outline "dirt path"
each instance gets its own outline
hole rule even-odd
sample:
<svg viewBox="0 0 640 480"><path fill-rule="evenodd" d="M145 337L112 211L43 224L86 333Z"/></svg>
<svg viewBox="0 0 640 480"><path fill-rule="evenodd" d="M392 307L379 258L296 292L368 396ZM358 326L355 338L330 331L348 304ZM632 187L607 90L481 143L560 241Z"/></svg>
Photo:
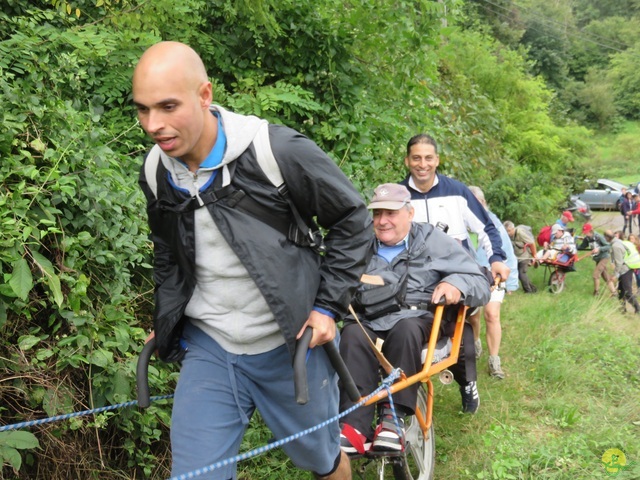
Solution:
<svg viewBox="0 0 640 480"><path fill-rule="evenodd" d="M617 211L595 211L592 216L591 223L595 230L602 232L607 229L620 230L623 228L623 216ZM637 234L637 224L634 223L634 230ZM579 230L575 229L578 233Z"/></svg>

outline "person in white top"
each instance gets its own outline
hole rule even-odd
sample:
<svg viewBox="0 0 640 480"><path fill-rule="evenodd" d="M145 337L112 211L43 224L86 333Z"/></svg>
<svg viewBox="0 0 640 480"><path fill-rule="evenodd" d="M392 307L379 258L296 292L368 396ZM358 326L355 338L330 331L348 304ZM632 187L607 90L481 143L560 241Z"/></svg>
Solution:
<svg viewBox="0 0 640 480"><path fill-rule="evenodd" d="M551 243L545 242L543 249L537 253L537 258L542 261L549 260L554 260L562 253L573 255L578 251L574 240L570 233L563 228L560 224L556 223L552 227Z"/></svg>

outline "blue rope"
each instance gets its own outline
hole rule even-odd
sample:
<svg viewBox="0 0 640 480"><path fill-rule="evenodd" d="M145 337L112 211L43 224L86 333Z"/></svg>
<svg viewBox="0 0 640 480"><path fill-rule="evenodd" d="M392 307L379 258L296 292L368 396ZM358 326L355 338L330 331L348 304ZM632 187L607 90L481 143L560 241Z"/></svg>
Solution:
<svg viewBox="0 0 640 480"><path fill-rule="evenodd" d="M400 369L395 369L382 381L380 386L373 392L348 409L334 417L315 426L280 440L208 466L172 478L169 480L184 480L194 478L216 469L248 459L262 454L320 429L345 416L363 405L370 399L383 389L387 390L391 408L395 416L395 412L390 387L400 375ZM21 429L87 415L95 414L135 405L139 402L135 400L114 405L60 415L43 419L18 423L10 425L0 426L0 432ZM151 397L150 401L163 400L173 398L173 394ZM396 427L400 429L396 418Z"/></svg>
<svg viewBox="0 0 640 480"><path fill-rule="evenodd" d="M405 441L402 428L400 427L393 400L392 395L391 389L391 385L385 385L384 387L387 391L389 402L389 407L391 411L394 423L396 428L396 432L403 443Z"/></svg>
<svg viewBox="0 0 640 480"><path fill-rule="evenodd" d="M400 375L400 369L394 369L388 377L384 379L379 387L373 392L345 411L340 413L336 416L308 429L285 438L255 449L201 468L192 471L187 473L172 477L168 480L187 480L208 473L212 471L259 455L320 429L345 416L360 407L381 390L386 389L391 400L390 386Z"/></svg>
<svg viewBox="0 0 640 480"><path fill-rule="evenodd" d="M136 400L123 403L77 412L65 414L43 419L24 422L11 425L0 426L0 432L20 429L43 424L50 423L67 419L82 416L99 413L125 407L136 405L139 402ZM150 400L153 401L171 398L175 395L172 394L168 395L151 397Z"/></svg>

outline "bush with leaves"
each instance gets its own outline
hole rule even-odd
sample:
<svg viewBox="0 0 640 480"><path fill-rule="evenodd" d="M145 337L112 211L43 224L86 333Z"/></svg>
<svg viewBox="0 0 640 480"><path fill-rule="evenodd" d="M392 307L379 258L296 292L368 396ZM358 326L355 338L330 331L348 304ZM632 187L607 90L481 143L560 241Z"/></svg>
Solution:
<svg viewBox="0 0 640 480"><path fill-rule="evenodd" d="M161 39L184 41L201 53L213 78L215 101L244 114L255 114L303 131L327 151L366 196L376 184L402 178L405 141L416 133L431 132L442 145L442 169L460 179L482 185L498 214L516 214L522 204L550 210L559 203L585 145L583 129L555 124L549 114L550 94L539 81L527 76L522 58L478 35L461 32L455 25L461 3L457 1L316 2L228 0L145 1L43 0L5 8L0 15L0 101L2 105L0 137L0 271L0 369L3 378L0 400L3 422L9 423L123 402L134 398L134 364L152 322L151 246L148 241L144 201L136 183L142 154L149 146L129 107L131 71L142 50ZM130 409L81 418L0 438L0 461L19 478L119 478L168 476L169 404L161 401L145 411ZM177 373L173 366L153 365L150 373L153 393L171 393ZM263 425L249 430L247 448L266 438ZM255 461L255 468L278 475L267 462ZM550 188L549 177L561 178L557 187Z"/></svg>
<svg viewBox="0 0 640 480"><path fill-rule="evenodd" d="M31 11L29 16L9 18L13 32L0 42L0 100L3 106L0 146L1 163L0 256L3 279L0 285L0 323L2 333L0 368L5 379L2 391L3 421L10 423L42 416L41 411L50 416L130 400L134 395L132 381L136 357L146 333L150 308L150 245L146 237L143 199L138 189L135 156L142 137L130 112L116 116L109 110L126 102L131 66L139 48L121 51L125 37L93 25L77 26L77 21L50 10ZM22 469L47 478L84 478L95 466L86 452L106 445L101 454L111 456L114 446L99 437L118 437L122 430L130 432L129 463L151 468L149 459L136 460L137 451L145 451L166 431L167 415L151 411L144 414L133 412L120 414L115 422L105 422L109 415L38 429L41 449L53 458L66 456L70 462L43 464L33 455ZM21 466L3 450L2 460L17 470ZM167 371L157 385L172 385ZM140 425L152 426L148 434ZM92 430L105 432L96 436Z"/></svg>

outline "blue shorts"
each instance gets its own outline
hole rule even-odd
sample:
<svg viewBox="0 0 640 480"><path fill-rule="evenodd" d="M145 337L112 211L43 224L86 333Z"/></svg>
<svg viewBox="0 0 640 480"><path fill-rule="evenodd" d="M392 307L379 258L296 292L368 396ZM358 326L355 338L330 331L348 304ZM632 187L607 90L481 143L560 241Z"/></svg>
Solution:
<svg viewBox="0 0 640 480"><path fill-rule="evenodd" d="M298 405L295 400L292 361L286 345L259 355L237 355L229 353L203 331L187 322L183 334L188 350L183 360L175 395L172 415L171 440L173 461L172 476L177 476L238 455L243 435L256 408L278 441L284 438L319 424L337 415L339 407L339 393L336 374L324 350L318 347L311 351L307 361L309 401L306 405ZM324 475L332 471L339 454L339 426L336 422L281 446L297 467ZM197 478L221 480L236 479L236 464L231 464L214 470Z"/></svg>

